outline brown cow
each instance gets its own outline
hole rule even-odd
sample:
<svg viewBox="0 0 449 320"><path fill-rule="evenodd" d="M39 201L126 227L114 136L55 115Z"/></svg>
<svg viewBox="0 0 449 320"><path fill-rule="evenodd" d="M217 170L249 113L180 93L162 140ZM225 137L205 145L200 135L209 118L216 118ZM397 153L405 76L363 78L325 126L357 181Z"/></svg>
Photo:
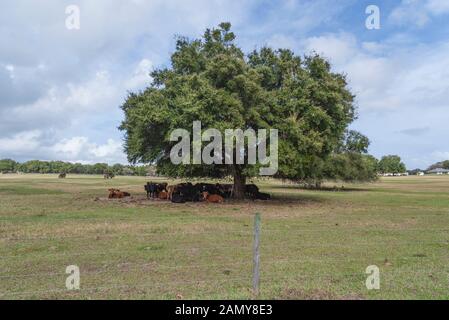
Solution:
<svg viewBox="0 0 449 320"><path fill-rule="evenodd" d="M114 197L116 190L117 189L114 189L110 188L112 189L108 189L109 193L108 197L109 199L114 198Z"/></svg>
<svg viewBox="0 0 449 320"><path fill-rule="evenodd" d="M173 199L172 198L173 193L176 191L176 185L170 185L166 187L167 191L167 199L169 200Z"/></svg>
<svg viewBox="0 0 449 320"><path fill-rule="evenodd" d="M118 189L110 188L112 189L108 189L109 193L109 194L108 198L116 198L120 199L125 197L129 197L130 195L131 194L127 192L123 192Z"/></svg>
<svg viewBox="0 0 449 320"><path fill-rule="evenodd" d="M168 193L165 191L161 191L158 196L160 200L167 200L168 198Z"/></svg>
<svg viewBox="0 0 449 320"><path fill-rule="evenodd" d="M207 192L203 192L202 195L204 200L210 203L222 203L224 200L222 196L214 194L211 195Z"/></svg>

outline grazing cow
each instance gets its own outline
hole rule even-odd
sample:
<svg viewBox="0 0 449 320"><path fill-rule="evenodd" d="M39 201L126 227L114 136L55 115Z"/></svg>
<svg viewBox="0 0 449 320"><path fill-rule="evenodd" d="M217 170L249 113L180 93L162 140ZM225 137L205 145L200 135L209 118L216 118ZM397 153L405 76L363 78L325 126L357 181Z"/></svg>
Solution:
<svg viewBox="0 0 449 320"><path fill-rule="evenodd" d="M215 194L210 194L206 191L207 192L203 192L203 200L204 200L210 203L222 203L224 200L222 196Z"/></svg>
<svg viewBox="0 0 449 320"><path fill-rule="evenodd" d="M58 177L59 179L63 179L66 178L66 173L60 173Z"/></svg>
<svg viewBox="0 0 449 320"><path fill-rule="evenodd" d="M110 173L106 172L105 174L104 172L104 179L111 179L115 177L114 173Z"/></svg>

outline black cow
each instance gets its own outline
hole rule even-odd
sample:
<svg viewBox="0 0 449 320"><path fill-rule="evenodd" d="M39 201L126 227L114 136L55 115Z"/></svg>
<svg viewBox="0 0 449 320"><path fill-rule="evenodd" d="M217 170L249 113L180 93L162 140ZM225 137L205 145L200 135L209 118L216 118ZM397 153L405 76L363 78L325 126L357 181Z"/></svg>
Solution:
<svg viewBox="0 0 449 320"><path fill-rule="evenodd" d="M157 184L157 191L158 193L162 191L168 192L167 191L168 183L165 182Z"/></svg>
<svg viewBox="0 0 449 320"><path fill-rule="evenodd" d="M189 182L187 183L181 183L175 186L172 196L172 197L176 196L175 199L177 200L182 198L184 202L189 201L196 202L200 200L201 192L200 194L199 188L197 185L193 185L193 184Z"/></svg>
<svg viewBox="0 0 449 320"><path fill-rule="evenodd" d="M218 189L221 196L225 198L231 198L233 194L233 184L219 184L217 183L216 185Z"/></svg>
<svg viewBox="0 0 449 320"><path fill-rule="evenodd" d="M218 185L219 184L203 183L197 183L195 186L195 187L199 193L207 192L210 194L215 194L220 195L220 191Z"/></svg>
<svg viewBox="0 0 449 320"><path fill-rule="evenodd" d="M156 196L157 185L156 184L151 182L147 182L147 183L144 187L147 194L147 199L151 198L150 197L154 199Z"/></svg>
<svg viewBox="0 0 449 320"><path fill-rule="evenodd" d="M171 202L176 203L185 203L186 201L184 197L181 195L176 193L172 195Z"/></svg>
<svg viewBox="0 0 449 320"><path fill-rule="evenodd" d="M259 193L259 188L254 184L247 184L245 187L245 195L249 198L254 199L257 193Z"/></svg>
<svg viewBox="0 0 449 320"><path fill-rule="evenodd" d="M253 200L267 200L271 199L271 198L270 194L266 193L258 192L254 195Z"/></svg>
<svg viewBox="0 0 449 320"><path fill-rule="evenodd" d="M144 186L146 193L147 191L147 198L149 199L150 197L154 199L154 198L158 197L159 193L162 191L167 191L166 189L168 185L168 183L160 183L146 182L148 183Z"/></svg>

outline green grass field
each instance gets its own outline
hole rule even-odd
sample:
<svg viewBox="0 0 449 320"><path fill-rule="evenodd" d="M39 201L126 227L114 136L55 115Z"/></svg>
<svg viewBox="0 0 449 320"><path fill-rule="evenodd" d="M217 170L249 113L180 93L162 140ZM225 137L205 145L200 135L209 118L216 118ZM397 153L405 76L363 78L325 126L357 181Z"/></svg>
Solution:
<svg viewBox="0 0 449 320"><path fill-rule="evenodd" d="M347 186L343 191L315 191L298 189L295 185L266 180L258 183L262 190L273 195L272 201L229 201L223 204L190 203L174 204L163 201L146 201L142 185L149 179L140 177L120 177L106 181L102 177L68 175L67 179L59 179L54 175L0 175L0 299L7 299L226 299L245 299L253 297L251 288L252 266L252 233L255 212L262 213L260 298L291 299L449 299L449 176L400 177L385 178L373 184ZM81 285L80 291L68 291L65 286L67 265L76 265L80 267ZM380 290L367 290L365 268L376 264L380 269ZM108 187L115 187L133 193L133 200L106 200Z"/></svg>

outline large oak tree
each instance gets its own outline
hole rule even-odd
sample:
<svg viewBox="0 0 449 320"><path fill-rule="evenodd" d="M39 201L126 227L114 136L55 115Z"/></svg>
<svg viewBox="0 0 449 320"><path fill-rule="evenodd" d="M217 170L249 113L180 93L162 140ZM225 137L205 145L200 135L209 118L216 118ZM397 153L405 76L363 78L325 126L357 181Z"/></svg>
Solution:
<svg viewBox="0 0 449 320"><path fill-rule="evenodd" d="M182 128L192 132L192 121L202 121L203 130L214 127L224 133L224 129L279 129L279 169L276 176L284 179L303 180L309 177L317 161L325 160L338 146L348 125L355 119L354 97L348 89L345 75L332 72L329 63L317 54L301 57L290 50L264 47L245 55L235 43L235 36L229 23L221 23L218 28L207 29L202 38L191 40L179 36L169 67L155 70L151 73L153 80L152 85L142 92L130 94L122 107L126 117L119 128L124 131L126 152L131 163L156 163L159 173L175 177L222 177L231 175L234 179L234 197L242 198L247 177L257 175L260 165L219 165L173 165L170 160L170 151L175 142L169 141L170 134L174 129Z"/></svg>

